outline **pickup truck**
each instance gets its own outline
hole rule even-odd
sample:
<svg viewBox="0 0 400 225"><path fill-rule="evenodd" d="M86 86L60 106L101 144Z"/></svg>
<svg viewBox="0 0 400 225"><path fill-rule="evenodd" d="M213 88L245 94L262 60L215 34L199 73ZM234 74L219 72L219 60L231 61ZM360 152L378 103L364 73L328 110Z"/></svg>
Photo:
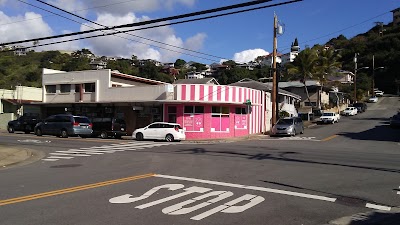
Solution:
<svg viewBox="0 0 400 225"><path fill-rule="evenodd" d="M340 115L334 112L324 112L320 118L319 121L316 122L321 123L333 123L331 124L339 122L340 116Z"/></svg>
<svg viewBox="0 0 400 225"><path fill-rule="evenodd" d="M25 133L29 133L34 131L34 128L36 124L42 121L39 117L31 116L22 116L17 119L18 120L13 120L8 122L7 129L9 133L13 133L16 131L24 131Z"/></svg>

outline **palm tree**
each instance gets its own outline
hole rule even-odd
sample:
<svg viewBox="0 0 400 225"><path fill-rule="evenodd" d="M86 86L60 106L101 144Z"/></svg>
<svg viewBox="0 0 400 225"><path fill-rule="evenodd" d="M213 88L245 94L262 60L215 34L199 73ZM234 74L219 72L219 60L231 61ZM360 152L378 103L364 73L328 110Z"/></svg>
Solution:
<svg viewBox="0 0 400 225"><path fill-rule="evenodd" d="M291 78L297 79L295 80L300 79L300 80L304 85L305 90L309 104L310 104L311 107L312 105L307 87L306 82L307 79L312 79L315 75L317 71L318 60L318 56L315 50L314 49L306 48L298 54L299 55L295 58L294 62L288 65L288 73L294 77Z"/></svg>
<svg viewBox="0 0 400 225"><path fill-rule="evenodd" d="M326 82L326 75L331 75L338 76L339 74L338 72L341 67L341 62L337 61L341 58L341 55L336 52L333 48L326 48L323 46L317 46L316 49L318 57L317 68L316 66L317 71L316 76L320 82L321 86L320 92L322 93L323 87Z"/></svg>

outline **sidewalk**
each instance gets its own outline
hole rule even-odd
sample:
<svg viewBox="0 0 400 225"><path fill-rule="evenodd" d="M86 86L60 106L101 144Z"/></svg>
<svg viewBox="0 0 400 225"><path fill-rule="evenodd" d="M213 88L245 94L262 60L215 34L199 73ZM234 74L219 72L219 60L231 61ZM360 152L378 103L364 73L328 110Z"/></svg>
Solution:
<svg viewBox="0 0 400 225"><path fill-rule="evenodd" d="M33 151L29 149L25 148L18 148L5 145L0 145L0 170L6 168L12 167L12 166L28 164L29 163L37 160L43 157L44 155L45 154L37 151Z"/></svg>

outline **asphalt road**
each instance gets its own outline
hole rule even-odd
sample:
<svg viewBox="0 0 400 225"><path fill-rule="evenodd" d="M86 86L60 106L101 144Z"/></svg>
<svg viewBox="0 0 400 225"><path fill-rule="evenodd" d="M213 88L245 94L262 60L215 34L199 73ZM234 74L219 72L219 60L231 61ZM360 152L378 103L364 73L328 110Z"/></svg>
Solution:
<svg viewBox="0 0 400 225"><path fill-rule="evenodd" d="M368 112L352 117L343 117L339 123L331 125L318 125L306 130L305 134L295 137L273 138L261 136L256 140L227 143L203 144L152 142L137 142L130 140L113 140L69 138L64 139L47 136L39 137L23 134L0 134L0 144L28 147L46 153L46 157L32 164L0 170L0 224L12 225L19 224L159 224L266 224L276 225L307 224L344 224L334 220L359 213L376 212L370 216L359 216L357 221L350 224L375 224L370 222L391 213L393 224L398 224L400 200L400 129L391 129L388 125L388 120L400 107L399 97L387 97L374 104L369 104Z"/></svg>

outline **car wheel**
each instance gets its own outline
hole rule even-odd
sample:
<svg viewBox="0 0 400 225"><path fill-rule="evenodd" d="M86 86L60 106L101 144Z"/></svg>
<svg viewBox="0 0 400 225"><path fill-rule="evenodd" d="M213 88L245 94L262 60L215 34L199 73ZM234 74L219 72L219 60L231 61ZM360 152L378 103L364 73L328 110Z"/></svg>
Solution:
<svg viewBox="0 0 400 225"><path fill-rule="evenodd" d="M169 142L173 142L174 140L174 136L171 134L167 134L165 138L166 141Z"/></svg>
<svg viewBox="0 0 400 225"><path fill-rule="evenodd" d="M15 131L13 126L9 126L8 129L9 134L10 133L14 133Z"/></svg>
<svg viewBox="0 0 400 225"><path fill-rule="evenodd" d="M101 138L103 139L107 139L108 137L108 135L106 131L102 131L100 135Z"/></svg>
<svg viewBox="0 0 400 225"><path fill-rule="evenodd" d="M68 134L66 130L61 130L60 135L62 138L68 138Z"/></svg>
<svg viewBox="0 0 400 225"><path fill-rule="evenodd" d="M31 126L29 125L28 124L25 128L24 132L26 133L24 134L29 134L31 130Z"/></svg>
<svg viewBox="0 0 400 225"><path fill-rule="evenodd" d="M331 123L334 124L335 123L335 119L334 121L333 119Z"/></svg>
<svg viewBox="0 0 400 225"><path fill-rule="evenodd" d="M142 141L144 138L142 133L137 133L136 136L136 140L138 141Z"/></svg>
<svg viewBox="0 0 400 225"><path fill-rule="evenodd" d="M300 134L304 134L304 127L303 127L301 132L300 133Z"/></svg>
<svg viewBox="0 0 400 225"><path fill-rule="evenodd" d="M36 129L35 135L36 134L38 136L42 136L42 132L40 128Z"/></svg>

